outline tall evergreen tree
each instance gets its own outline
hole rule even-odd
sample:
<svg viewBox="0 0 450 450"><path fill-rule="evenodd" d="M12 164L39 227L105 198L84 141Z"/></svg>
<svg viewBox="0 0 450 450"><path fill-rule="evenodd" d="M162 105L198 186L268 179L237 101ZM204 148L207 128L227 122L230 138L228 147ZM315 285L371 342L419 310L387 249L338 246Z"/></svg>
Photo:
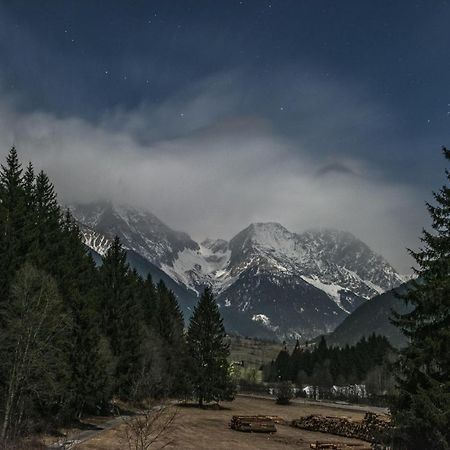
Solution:
<svg viewBox="0 0 450 450"><path fill-rule="evenodd" d="M437 193L433 193L436 205L426 204L432 220L432 233L424 230L421 240L425 246L417 252L411 252L418 265L416 272L418 279L404 296L404 300L414 308L410 313L395 316L394 321L409 339L409 346L402 352L397 369L399 394L391 408L394 420L399 430L400 438L407 442L407 449L414 450L425 449L450 450L450 188L445 184ZM450 151L444 148L443 152L446 159L450 161ZM450 173L446 169L446 177L450 182Z"/></svg>
<svg viewBox="0 0 450 450"><path fill-rule="evenodd" d="M167 374L164 389L166 395L181 395L185 389L186 385L185 375L183 368L186 362L186 343L184 333L184 319L175 296L172 291L168 289L161 279L157 285L156 294L156 302L153 314L153 321L155 330L161 339L161 343L163 346L163 353L164 369Z"/></svg>
<svg viewBox="0 0 450 450"><path fill-rule="evenodd" d="M13 147L10 151L6 159L6 165L1 165L0 176L0 201L2 209L0 219L0 302L8 300L10 285L18 268L23 264L23 241L25 201L22 177L22 167L19 161L16 149Z"/></svg>
<svg viewBox="0 0 450 450"><path fill-rule="evenodd" d="M234 394L234 388L230 374L230 365L228 361L229 353L229 347L225 340L226 334L217 304L210 288L206 288L200 298L191 318L187 335L187 340L190 358L190 375L195 395L200 406L205 402L222 400L232 398Z"/></svg>
<svg viewBox="0 0 450 450"><path fill-rule="evenodd" d="M62 227L64 234L63 245L60 250L65 256L66 265L62 270L64 274L63 293L66 301L66 305L71 317L71 344L68 350L71 374L69 382L67 399L69 412L81 417L86 412L96 412L108 401L110 394L111 380L108 372L111 356L102 337L100 328L98 324L100 315L98 309L98 276L95 264L91 257L87 255L81 240L79 229L69 212L67 212Z"/></svg>
<svg viewBox="0 0 450 450"><path fill-rule="evenodd" d="M141 369L142 320L139 301L133 294L133 278L126 257L126 252L123 248L117 236L103 259L100 275L102 284L103 310L102 318L103 328L110 341L112 353L116 359L115 380L115 391L120 395L128 398L133 395L135 385Z"/></svg>

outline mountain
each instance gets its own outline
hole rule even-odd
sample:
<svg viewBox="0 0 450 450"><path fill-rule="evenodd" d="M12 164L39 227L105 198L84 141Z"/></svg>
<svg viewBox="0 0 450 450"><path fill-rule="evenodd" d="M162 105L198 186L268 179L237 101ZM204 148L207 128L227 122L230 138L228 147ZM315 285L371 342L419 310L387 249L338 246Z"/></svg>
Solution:
<svg viewBox="0 0 450 450"><path fill-rule="evenodd" d="M187 248L196 250L200 247L185 233L172 230L151 213L126 206L114 205L108 202L68 206L77 221L89 229L110 238L117 234L125 247L132 249L150 261L158 261L158 264L171 264L180 252Z"/></svg>
<svg viewBox="0 0 450 450"><path fill-rule="evenodd" d="M173 291L177 297L181 308L185 316L189 316L192 311L197 301L197 294L183 285L176 282L162 270L134 250L127 248L127 260L131 267L135 269L143 277L150 275L156 284L161 280L165 283L167 287ZM97 265L102 264L102 259L111 244L113 235L108 237L80 223L80 228L84 243L88 249Z"/></svg>
<svg viewBox="0 0 450 450"><path fill-rule="evenodd" d="M300 234L291 232L278 223L253 223L227 242L221 239L207 239L198 244L185 233L173 230L152 214L126 206L118 206L107 202L87 205L73 205L71 209L74 216L80 223L85 244L100 254L104 253L114 235L118 235L129 254L151 265L148 270L158 270L166 275L183 295L179 300L184 310L190 310L194 299L206 285L215 291L228 331L265 337L303 336L307 338L331 331L348 315L369 298L399 285L403 280L391 266L365 244L349 233L330 229L312 230Z"/></svg>
<svg viewBox="0 0 450 450"><path fill-rule="evenodd" d="M410 311L411 307L405 305L402 299L399 298L397 294L402 294L408 289L409 283L405 283L398 288L377 296L361 305L338 326L326 339L329 344L343 346L347 344L351 345L360 340L363 336L367 337L373 333L380 335L386 336L394 347L402 347L407 343L406 339L399 329L390 323L389 319L392 315L392 311L403 314Z"/></svg>

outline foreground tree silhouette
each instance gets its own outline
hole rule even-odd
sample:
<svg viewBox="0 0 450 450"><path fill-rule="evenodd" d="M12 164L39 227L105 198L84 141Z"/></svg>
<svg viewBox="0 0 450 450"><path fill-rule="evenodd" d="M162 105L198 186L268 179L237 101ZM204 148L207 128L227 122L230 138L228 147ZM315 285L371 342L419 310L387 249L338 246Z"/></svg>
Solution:
<svg viewBox="0 0 450 450"><path fill-rule="evenodd" d="M206 287L191 317L187 338L190 360L189 372L194 394L200 406L206 402L232 399L234 395L234 388L230 373L230 365L228 361L229 353L229 345L225 342L226 334L217 304L210 289Z"/></svg>
<svg viewBox="0 0 450 450"><path fill-rule="evenodd" d="M397 368L399 393L391 407L395 423L398 428L400 440L404 442L409 450L429 449L444 450L450 449L450 227L450 188L444 185L434 196L437 205L426 204L432 220L433 232L424 231L421 240L425 245L419 252L411 252L419 267L416 271L419 280L412 283L412 287L404 297L405 301L414 307L411 313L396 316L393 321L409 339L409 346L402 352ZM450 151L444 148L443 152L446 159L450 161ZM447 179L450 180L450 173L446 170Z"/></svg>

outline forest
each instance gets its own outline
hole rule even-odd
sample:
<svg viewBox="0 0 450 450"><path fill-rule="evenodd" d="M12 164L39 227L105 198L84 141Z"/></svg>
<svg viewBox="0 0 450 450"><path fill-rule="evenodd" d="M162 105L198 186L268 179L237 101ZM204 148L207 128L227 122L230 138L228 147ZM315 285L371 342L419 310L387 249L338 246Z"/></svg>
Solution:
<svg viewBox="0 0 450 450"><path fill-rule="evenodd" d="M57 427L77 420L88 414L109 413L114 398L136 403L148 398L182 398L194 401L199 405L233 399L236 389L225 331L219 309L210 288L203 291L187 325L174 295L162 282L155 284L150 277L144 279L128 265L125 250L116 237L98 266L82 242L79 228L69 212L61 208L53 185L44 172L35 173L32 163L23 168L16 150L12 148L0 170L0 440L2 447L24 435ZM297 345L291 354L285 349L263 370L267 381L291 381L299 384L314 383L322 386L351 383L368 383L395 375L395 386L389 404L394 430L395 448L413 450L450 448L450 309L449 305L450 223L450 188L445 185L434 194L434 204L427 204L432 223L432 231L423 231L421 249L411 252L417 264L416 279L402 298L411 308L405 314L393 314L392 321L408 338L408 345L393 359L393 350L386 338L373 335L351 347L328 347L324 338L316 346L308 349ZM450 151L443 148L444 157L450 161Z"/></svg>
<svg viewBox="0 0 450 450"><path fill-rule="evenodd" d="M300 386L310 385L320 387L322 396L326 396L326 392L334 385L341 386L360 384L364 384L368 390L368 394L376 399L392 393L394 385L394 380L392 374L392 363L397 357L396 352L385 337L373 334L367 338L362 338L355 346L333 347L328 347L323 335L317 345L303 346L298 342L291 353L285 348L281 350L276 359L264 367L264 373L266 381L271 382L289 381Z"/></svg>
<svg viewBox="0 0 450 450"><path fill-rule="evenodd" d="M161 282L155 284L150 277L143 279L127 263L125 251L117 237L98 266L82 242L79 229L69 211L64 211L59 204L54 187L46 174L42 171L36 174L31 163L24 168L19 160L16 149L12 148L0 172L0 440L3 445L27 434L53 428L91 414L108 413L114 397L135 403L143 399L172 397L194 399L200 403L234 398L234 388L228 358L229 351L219 310L210 290L205 289L191 317L187 329L175 295Z"/></svg>

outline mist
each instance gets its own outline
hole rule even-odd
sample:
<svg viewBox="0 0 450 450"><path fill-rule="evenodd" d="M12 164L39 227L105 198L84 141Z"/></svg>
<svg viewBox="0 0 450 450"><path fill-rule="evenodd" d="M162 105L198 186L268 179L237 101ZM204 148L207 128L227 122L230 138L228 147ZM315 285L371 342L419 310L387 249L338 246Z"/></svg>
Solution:
<svg viewBox="0 0 450 450"><path fill-rule="evenodd" d="M42 110L25 108L23 100L3 92L0 97L0 149L2 158L14 144L23 162L32 161L37 169L43 169L50 176L63 203L109 200L149 210L173 228L187 232L194 238L219 237L228 239L252 222L275 221L296 232L319 227L336 228L350 231L384 256L402 273L408 272L412 262L405 247L417 248L420 231L427 221L422 190L394 175L372 156L383 151L375 137L382 133L395 142L395 137L387 119L394 113L374 100L361 86L350 86L333 82L319 83L310 79L280 80L264 99L257 85L249 85L238 71L207 78L157 104L144 103L133 110L115 109L106 111L94 120L73 116L62 117Z"/></svg>

